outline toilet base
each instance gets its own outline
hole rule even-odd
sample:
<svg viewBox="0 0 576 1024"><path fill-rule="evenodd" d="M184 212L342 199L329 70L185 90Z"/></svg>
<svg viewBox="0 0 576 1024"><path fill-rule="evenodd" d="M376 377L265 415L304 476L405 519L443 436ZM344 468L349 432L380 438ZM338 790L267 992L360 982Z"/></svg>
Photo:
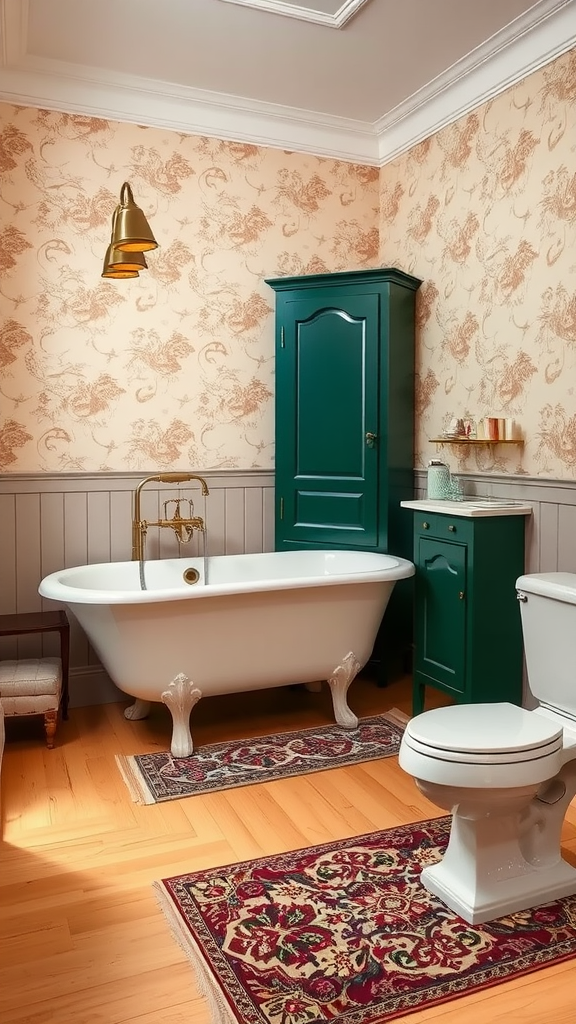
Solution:
<svg viewBox="0 0 576 1024"><path fill-rule="evenodd" d="M453 873L445 870L443 862L424 869L421 875L421 880L426 889L445 903L448 908L472 925L484 923L524 910L530 909L576 893L576 870L563 860L553 870L549 869L494 883L491 889L487 886L475 892L458 885L458 880Z"/></svg>
<svg viewBox="0 0 576 1024"><path fill-rule="evenodd" d="M454 813L448 845L441 861L422 870L421 883L469 924L479 924L550 902L576 893L576 869L561 858L559 832L563 815L557 814L557 828L542 828L542 818L538 817L531 828L521 834L516 814L465 816Z"/></svg>
<svg viewBox="0 0 576 1024"><path fill-rule="evenodd" d="M436 805L453 812L448 844L441 861L422 870L421 883L464 920L474 926L576 894L576 869L561 857L561 833L567 809L576 794L576 750L571 746L566 748L562 768L547 780L516 787L476 788L447 785L415 777L416 784L422 793Z"/></svg>

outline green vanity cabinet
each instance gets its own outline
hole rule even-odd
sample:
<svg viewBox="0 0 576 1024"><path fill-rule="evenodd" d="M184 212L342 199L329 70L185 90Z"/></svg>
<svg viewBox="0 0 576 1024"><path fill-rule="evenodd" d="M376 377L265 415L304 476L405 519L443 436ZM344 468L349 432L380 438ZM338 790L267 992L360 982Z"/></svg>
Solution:
<svg viewBox="0 0 576 1024"><path fill-rule="evenodd" d="M470 703L506 701L520 705L522 701L523 649L520 613L515 588L516 579L525 571L525 521L530 509L520 505L514 514L463 513L437 512L438 503L428 503L424 500L402 502L404 508L414 508L415 616L414 637L413 714L423 711L426 686L431 686L450 695L458 702Z"/></svg>
<svg viewBox="0 0 576 1024"><path fill-rule="evenodd" d="M410 526L400 508L400 500L413 496L414 436L414 363L415 295L421 280L396 269L377 269L274 279L266 281L276 293L275 403L275 546L277 550L308 547L361 549L387 552L411 558L412 542Z"/></svg>

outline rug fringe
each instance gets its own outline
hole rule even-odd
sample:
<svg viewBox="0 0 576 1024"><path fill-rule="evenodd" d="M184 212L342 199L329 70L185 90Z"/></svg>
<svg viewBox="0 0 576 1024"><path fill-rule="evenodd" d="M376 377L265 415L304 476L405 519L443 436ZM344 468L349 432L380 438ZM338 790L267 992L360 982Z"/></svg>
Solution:
<svg viewBox="0 0 576 1024"><path fill-rule="evenodd" d="M190 932L184 925L181 917L176 910L172 901L168 896L162 882L154 881L153 888L160 907L168 922L171 932L190 962L194 972L200 994L207 1002L212 1024L238 1024L238 1020L232 1011L210 971L199 949Z"/></svg>
<svg viewBox="0 0 576 1024"><path fill-rule="evenodd" d="M129 791L132 801L137 804L152 804L156 802L153 795L148 788L134 756L115 755L115 760L123 780Z"/></svg>

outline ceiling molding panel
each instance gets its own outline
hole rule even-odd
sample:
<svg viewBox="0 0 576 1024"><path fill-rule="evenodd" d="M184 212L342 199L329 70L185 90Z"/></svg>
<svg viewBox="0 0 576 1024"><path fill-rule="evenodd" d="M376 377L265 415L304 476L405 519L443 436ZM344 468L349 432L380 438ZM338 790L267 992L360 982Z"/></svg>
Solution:
<svg viewBox="0 0 576 1024"><path fill-rule="evenodd" d="M341 29L369 0L346 0L342 2L334 0L326 6L335 8L333 12L319 10L317 4L295 4L281 0L220 0L224 2L252 8L257 10L310 22L333 28Z"/></svg>
<svg viewBox="0 0 576 1024"><path fill-rule="evenodd" d="M28 3L17 0L0 0L0 67L8 67L16 65L25 55L26 47L28 20Z"/></svg>

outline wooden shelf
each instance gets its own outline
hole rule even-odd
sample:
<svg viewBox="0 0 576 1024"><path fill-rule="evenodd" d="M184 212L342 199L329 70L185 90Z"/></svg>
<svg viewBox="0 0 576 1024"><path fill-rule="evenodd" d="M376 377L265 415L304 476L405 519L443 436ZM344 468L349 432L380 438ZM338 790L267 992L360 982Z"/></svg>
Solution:
<svg viewBox="0 0 576 1024"><path fill-rule="evenodd" d="M462 438L456 437L452 438L446 437L434 438L429 439L429 443L443 444L468 445L490 445L492 446L501 444L524 445L523 439L504 439L494 440L488 439Z"/></svg>

